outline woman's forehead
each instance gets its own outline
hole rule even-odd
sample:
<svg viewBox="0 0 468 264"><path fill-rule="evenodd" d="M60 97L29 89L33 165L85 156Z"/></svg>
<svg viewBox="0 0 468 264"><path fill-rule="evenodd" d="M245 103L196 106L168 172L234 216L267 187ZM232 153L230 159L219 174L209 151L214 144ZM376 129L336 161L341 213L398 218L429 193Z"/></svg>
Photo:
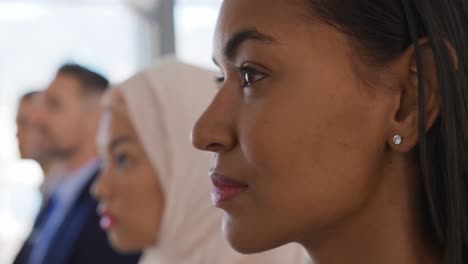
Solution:
<svg viewBox="0 0 468 264"><path fill-rule="evenodd" d="M112 138L123 135L130 136L132 137L136 135L136 131L134 129L129 115L125 104L121 103L121 101L111 101L104 109L103 113L102 111L101 121L99 134L101 139L108 139L104 141L111 141Z"/></svg>
<svg viewBox="0 0 468 264"><path fill-rule="evenodd" d="M304 42L304 35L313 32L312 20L305 18L308 14L307 10L302 2L298 0L289 1L285 0L276 0L270 1L260 0L256 1L242 0L226 0L223 5L218 22L214 38L214 55L218 58L223 55L228 44L232 38L242 32L250 31L254 31L271 39L280 44L284 44L294 42Z"/></svg>
<svg viewBox="0 0 468 264"><path fill-rule="evenodd" d="M288 28L292 25L297 26L298 23L303 23L307 20L303 19L307 15L307 11L301 0L225 0L222 7L218 21L217 32L221 31L226 33L239 30L241 28L250 28L254 27L260 30L269 31L276 31L281 29Z"/></svg>

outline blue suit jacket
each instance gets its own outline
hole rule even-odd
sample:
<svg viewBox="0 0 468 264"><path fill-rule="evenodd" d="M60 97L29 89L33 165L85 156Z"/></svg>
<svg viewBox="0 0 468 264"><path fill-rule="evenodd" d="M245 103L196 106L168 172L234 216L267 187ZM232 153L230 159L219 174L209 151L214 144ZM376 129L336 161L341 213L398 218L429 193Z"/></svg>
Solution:
<svg viewBox="0 0 468 264"><path fill-rule="evenodd" d="M97 205L97 201L93 199L89 191L91 185L99 173L97 170L94 175L81 192L70 211L65 218L52 241L44 260L43 264L137 264L141 254L123 255L116 252L111 248L105 232L100 228L99 221L99 217L96 211ZM14 264L27 264L32 250L30 235L15 259ZM47 204L44 209L39 214L34 225L36 227L40 225L44 213L47 209Z"/></svg>

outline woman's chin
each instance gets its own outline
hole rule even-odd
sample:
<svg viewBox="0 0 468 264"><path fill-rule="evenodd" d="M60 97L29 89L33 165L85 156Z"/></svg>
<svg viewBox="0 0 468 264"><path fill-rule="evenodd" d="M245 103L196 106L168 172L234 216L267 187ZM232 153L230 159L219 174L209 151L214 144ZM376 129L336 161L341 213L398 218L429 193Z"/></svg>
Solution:
<svg viewBox="0 0 468 264"><path fill-rule="evenodd" d="M120 253L127 254L137 253L142 251L146 246L141 243L133 242L132 243L130 239L125 239L125 238L118 235L113 232L112 231L109 235L109 240L112 247L112 248Z"/></svg>
<svg viewBox="0 0 468 264"><path fill-rule="evenodd" d="M227 223L223 223L223 234L225 238L231 247L236 251L242 254L254 254L273 249L282 245L278 243L272 243L274 242L268 234L262 233L257 233L251 230L247 230L247 228L243 228L242 226L230 225Z"/></svg>
<svg viewBox="0 0 468 264"><path fill-rule="evenodd" d="M251 237L249 238L243 238L227 237L226 235L226 239L231 247L236 251L239 253L244 254L255 254L274 249L281 245L275 245L268 243L264 243L267 242L262 240L264 239L256 239Z"/></svg>

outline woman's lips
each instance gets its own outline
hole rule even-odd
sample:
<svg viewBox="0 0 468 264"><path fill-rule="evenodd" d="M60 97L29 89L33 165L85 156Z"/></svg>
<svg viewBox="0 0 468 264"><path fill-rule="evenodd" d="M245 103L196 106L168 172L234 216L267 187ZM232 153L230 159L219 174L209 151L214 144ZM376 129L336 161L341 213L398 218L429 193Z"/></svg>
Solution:
<svg viewBox="0 0 468 264"><path fill-rule="evenodd" d="M219 174L214 173L210 175L215 188L212 192L212 201L215 206L220 207L224 203L233 199L248 188L247 184L231 179Z"/></svg>
<svg viewBox="0 0 468 264"><path fill-rule="evenodd" d="M115 221L111 216L107 215L103 215L102 217L101 215L100 224L101 228L106 231L111 231L115 226Z"/></svg>
<svg viewBox="0 0 468 264"><path fill-rule="evenodd" d="M110 231L114 228L116 224L116 220L114 216L108 211L104 205L100 204L98 207L98 214L101 216L100 221L100 225L102 229L106 231Z"/></svg>

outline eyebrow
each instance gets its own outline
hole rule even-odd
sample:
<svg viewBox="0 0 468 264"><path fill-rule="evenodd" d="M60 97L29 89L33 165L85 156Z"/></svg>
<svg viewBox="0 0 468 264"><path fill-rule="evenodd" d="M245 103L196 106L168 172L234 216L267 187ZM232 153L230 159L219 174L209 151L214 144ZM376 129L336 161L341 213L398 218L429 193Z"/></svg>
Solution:
<svg viewBox="0 0 468 264"><path fill-rule="evenodd" d="M246 28L248 29L243 29L232 34L225 46L223 50L223 54L228 60L232 60L235 55L242 44L247 41L255 41L260 42L264 44L278 44L279 42L273 37L260 32L254 28ZM213 57L214 64L219 65L214 58Z"/></svg>
<svg viewBox="0 0 468 264"><path fill-rule="evenodd" d="M112 152L119 146L123 144L130 143L135 143L134 139L132 137L128 136L120 136L115 139L110 143L108 148L110 152Z"/></svg>

